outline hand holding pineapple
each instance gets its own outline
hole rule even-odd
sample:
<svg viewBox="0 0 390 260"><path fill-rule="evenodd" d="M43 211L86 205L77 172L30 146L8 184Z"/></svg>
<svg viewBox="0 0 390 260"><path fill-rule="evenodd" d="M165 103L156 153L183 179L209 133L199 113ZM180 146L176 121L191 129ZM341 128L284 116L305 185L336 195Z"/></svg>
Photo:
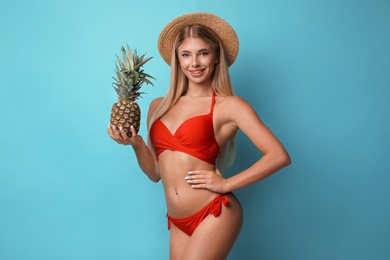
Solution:
<svg viewBox="0 0 390 260"><path fill-rule="evenodd" d="M116 72L117 78L113 77L115 81L113 84L119 100L112 106L111 117L111 125L107 131L113 139L119 143L126 144L132 144L131 137L137 136L140 126L141 112L136 100L144 92L139 92L140 89L143 83L154 85L148 78L154 78L144 72L141 68L148 61L153 58L151 57L144 59L145 54L139 57L136 50L132 53L128 44L127 46L127 54L124 47L121 48L123 58L123 62L117 55L117 60L115 72Z"/></svg>
<svg viewBox="0 0 390 260"><path fill-rule="evenodd" d="M143 140L141 136L137 135L136 131L134 127L130 127L131 135L131 137L129 137L122 127L119 127L119 129L113 125L110 124L108 128L107 132L113 140L114 140L119 144L137 146L135 145L140 144L144 141Z"/></svg>

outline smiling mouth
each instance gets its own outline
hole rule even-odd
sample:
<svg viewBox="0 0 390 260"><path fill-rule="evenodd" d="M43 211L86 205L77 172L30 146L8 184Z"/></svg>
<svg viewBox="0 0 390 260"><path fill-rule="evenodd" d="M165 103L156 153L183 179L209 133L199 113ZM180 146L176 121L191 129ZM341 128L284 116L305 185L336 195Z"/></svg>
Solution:
<svg viewBox="0 0 390 260"><path fill-rule="evenodd" d="M189 71L191 75L196 77L202 75L204 71L205 70L197 70L195 71Z"/></svg>

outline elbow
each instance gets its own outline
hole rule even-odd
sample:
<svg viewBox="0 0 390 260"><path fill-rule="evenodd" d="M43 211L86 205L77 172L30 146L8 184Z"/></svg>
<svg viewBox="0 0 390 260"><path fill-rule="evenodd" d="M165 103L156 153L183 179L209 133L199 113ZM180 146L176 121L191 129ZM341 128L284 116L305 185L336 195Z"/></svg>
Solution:
<svg viewBox="0 0 390 260"><path fill-rule="evenodd" d="M289 166L291 163L291 159L288 153L286 151L283 157L282 162L283 167Z"/></svg>
<svg viewBox="0 0 390 260"><path fill-rule="evenodd" d="M160 180L160 178L158 177L154 178L150 178L151 181L155 183L158 183Z"/></svg>
<svg viewBox="0 0 390 260"><path fill-rule="evenodd" d="M149 178L152 182L157 183L159 182L161 178L159 174L157 173L156 173L152 175L148 175Z"/></svg>
<svg viewBox="0 0 390 260"><path fill-rule="evenodd" d="M278 158L278 163L281 169L282 168L283 168L291 164L291 159L288 153L284 151L284 152L279 155Z"/></svg>

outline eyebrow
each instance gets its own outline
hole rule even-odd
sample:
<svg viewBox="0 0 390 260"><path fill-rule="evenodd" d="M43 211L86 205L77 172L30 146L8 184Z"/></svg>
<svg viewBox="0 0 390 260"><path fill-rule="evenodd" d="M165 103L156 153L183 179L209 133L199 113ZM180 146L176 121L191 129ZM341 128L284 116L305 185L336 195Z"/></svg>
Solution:
<svg viewBox="0 0 390 260"><path fill-rule="evenodd" d="M211 50L207 48L202 48L204 49L200 49L200 50L196 52L202 52L206 51L211 52ZM183 53L186 52L190 53L192 52L187 50L183 50L179 53Z"/></svg>

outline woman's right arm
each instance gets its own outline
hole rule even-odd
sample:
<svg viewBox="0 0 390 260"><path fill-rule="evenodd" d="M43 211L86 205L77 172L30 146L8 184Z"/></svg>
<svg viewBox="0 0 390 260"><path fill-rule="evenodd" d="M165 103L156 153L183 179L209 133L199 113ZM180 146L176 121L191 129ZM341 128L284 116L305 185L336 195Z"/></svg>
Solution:
<svg viewBox="0 0 390 260"><path fill-rule="evenodd" d="M118 129L114 126L110 125L107 131L111 138L119 144L127 145L131 145L133 148L139 165L142 170L148 177L148 178L154 182L158 182L160 179L155 159L147 145L141 136L136 133L134 127L131 128L132 136L128 137L126 133L122 128ZM159 98L153 101L150 105L148 116L148 122L150 122L151 117L154 113L155 110L162 99Z"/></svg>

